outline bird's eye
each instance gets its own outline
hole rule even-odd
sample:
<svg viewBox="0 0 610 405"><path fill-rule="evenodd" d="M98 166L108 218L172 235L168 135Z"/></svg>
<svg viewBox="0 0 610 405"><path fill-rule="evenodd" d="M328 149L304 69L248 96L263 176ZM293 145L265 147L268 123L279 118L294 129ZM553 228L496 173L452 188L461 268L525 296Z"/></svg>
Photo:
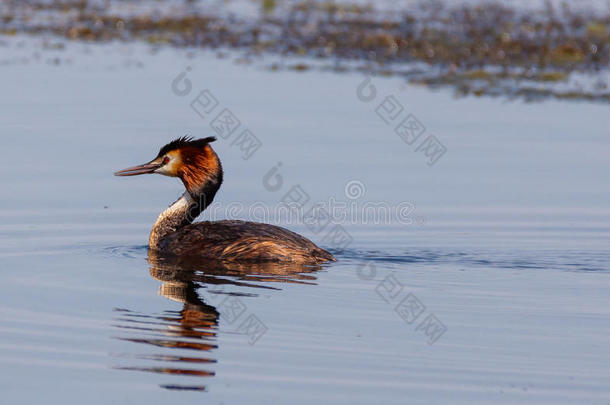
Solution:
<svg viewBox="0 0 610 405"><path fill-rule="evenodd" d="M164 165L168 163L169 163L170 159L168 156L165 156L163 159L162 164Z"/></svg>

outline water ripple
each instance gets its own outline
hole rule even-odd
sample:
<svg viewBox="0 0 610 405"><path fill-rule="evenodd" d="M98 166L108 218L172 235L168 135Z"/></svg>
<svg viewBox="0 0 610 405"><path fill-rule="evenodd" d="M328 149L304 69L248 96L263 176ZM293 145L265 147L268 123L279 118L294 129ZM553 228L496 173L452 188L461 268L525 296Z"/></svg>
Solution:
<svg viewBox="0 0 610 405"><path fill-rule="evenodd" d="M466 251L419 249L415 249L402 253L393 253L376 250L367 250L347 249L341 252L334 252L336 257L340 260L344 260L349 262L370 261L382 264L454 265L458 268L478 268L482 267L502 269L537 270L554 269L575 272L610 272L610 254L599 252L575 251L522 251L498 250Z"/></svg>
<svg viewBox="0 0 610 405"><path fill-rule="evenodd" d="M146 372L167 375L175 375L191 377L213 377L215 372L206 368L201 368L204 364L209 366L216 363L216 359L208 357L217 347L216 340L216 333L219 315L215 308L208 305L199 300L192 300L190 295L184 294L184 309L180 311L165 311L159 314L147 314L118 308L114 311L119 315L113 319L117 322L111 326L120 331L121 335L114 337L118 340L164 349L196 351L207 356L198 356L162 353L126 354L113 356L118 359L129 359L129 363L152 362L159 363L159 365L142 364L115 365L111 368L118 370ZM185 385L161 384L160 387L172 390L186 390L205 391L205 385ZM140 324L151 325L154 327L141 327L132 324Z"/></svg>

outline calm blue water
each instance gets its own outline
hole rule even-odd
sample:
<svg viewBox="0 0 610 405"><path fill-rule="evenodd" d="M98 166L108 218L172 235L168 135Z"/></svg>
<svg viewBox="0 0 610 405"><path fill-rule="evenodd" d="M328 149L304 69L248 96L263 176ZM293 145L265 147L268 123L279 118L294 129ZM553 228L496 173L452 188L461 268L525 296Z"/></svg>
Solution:
<svg viewBox="0 0 610 405"><path fill-rule="evenodd" d="M40 39L8 38L0 48L0 118L3 164L0 173L0 259L3 281L0 285L0 389L4 403L130 403L136 402L226 403L319 403L576 403L607 404L610 393L607 340L610 330L610 272L609 117L606 105L554 102L527 104L496 99L455 99L452 93L405 85L400 79L374 78L376 99L365 103L356 96L364 77L352 74L270 72L264 68L269 59L243 65L207 52L163 49L153 54L145 46L72 44L62 51L40 51ZM335 252L339 262L311 269L183 266L149 260L145 244L155 216L182 192L178 180L157 176L113 178L114 170L150 160L164 143L180 135L210 136L212 119L227 107L263 144L247 161L235 136L215 142L227 176L218 198L216 216L253 217L281 223ZM402 108L400 119L411 113L446 147L446 153L431 167L423 152L404 142L376 112L378 105L390 95ZM306 207L319 200L345 206L355 219L338 214L321 232L274 214L278 202L297 184L309 197ZM198 115L189 105L205 89L219 102L213 113ZM364 214L367 203L408 209L406 216ZM174 94L171 82L189 66L190 91L185 97ZM268 172L277 164L283 182L277 191L270 191ZM342 246L328 232L339 224L350 242Z"/></svg>

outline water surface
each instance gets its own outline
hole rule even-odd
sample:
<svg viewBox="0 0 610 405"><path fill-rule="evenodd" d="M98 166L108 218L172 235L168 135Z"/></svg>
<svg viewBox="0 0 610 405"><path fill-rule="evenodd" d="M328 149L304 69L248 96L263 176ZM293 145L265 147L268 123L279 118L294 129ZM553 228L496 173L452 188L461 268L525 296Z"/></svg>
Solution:
<svg viewBox="0 0 610 405"><path fill-rule="evenodd" d="M183 403L268 403L271 396L279 403L607 403L610 352L607 348L610 220L608 115L606 106L551 101L535 104L471 98L456 100L450 91L433 92L395 79L373 78L378 96L368 103L356 96L364 77L356 74L269 72L265 63L240 64L208 52L162 49L152 53L147 46L72 44L62 51L40 51L38 39L14 37L0 47L2 95L0 99L3 159L0 227L1 297L0 388L7 403L116 403L179 401ZM354 202L356 211L366 202L384 202L393 207L408 201L414 208L405 221L336 221L352 238L347 247L336 246L326 237L328 229L316 233L300 222L286 225L336 253L339 262L310 269L190 266L151 261L146 248L148 232L157 215L182 192L178 180L157 176L115 178L112 171L151 159L165 142L180 135L210 136L212 115L201 117L191 107L190 102L206 89L263 143L248 160L233 139L219 139L214 145L224 163L226 181L217 197L219 204L239 203L246 207L261 203L273 208L294 185L300 185L313 201ZM377 106L390 94L448 149L431 167L425 155L401 140L376 113ZM417 319L403 319L396 309L403 300L415 298L425 307ZM192 88L188 96L175 95L171 82L187 68ZM283 186L270 192L263 178L279 161ZM241 325L253 316L267 328L254 342ZM447 329L438 337L426 329L424 321L432 315ZM346 184L362 187L351 195Z"/></svg>

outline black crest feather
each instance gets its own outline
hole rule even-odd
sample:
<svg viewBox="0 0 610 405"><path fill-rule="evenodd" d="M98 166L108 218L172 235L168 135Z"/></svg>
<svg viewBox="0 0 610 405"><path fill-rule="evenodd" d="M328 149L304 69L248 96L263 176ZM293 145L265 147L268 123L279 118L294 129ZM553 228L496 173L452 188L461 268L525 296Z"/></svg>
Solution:
<svg viewBox="0 0 610 405"><path fill-rule="evenodd" d="M211 142L216 141L216 137L210 137L195 139L189 136L184 136L176 139L167 144L161 148L157 157L164 155L170 151L186 147L204 148L208 144Z"/></svg>

